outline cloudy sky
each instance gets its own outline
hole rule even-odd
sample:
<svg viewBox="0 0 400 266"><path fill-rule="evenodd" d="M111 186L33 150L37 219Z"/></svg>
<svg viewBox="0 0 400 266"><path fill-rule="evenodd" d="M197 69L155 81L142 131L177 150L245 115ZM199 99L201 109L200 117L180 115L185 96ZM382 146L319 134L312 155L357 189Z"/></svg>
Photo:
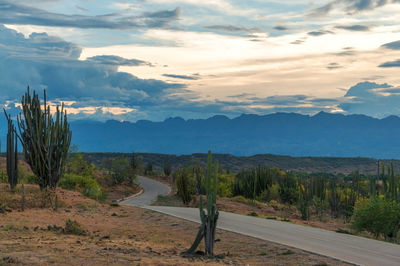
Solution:
<svg viewBox="0 0 400 266"><path fill-rule="evenodd" d="M54 104L64 100L71 119L120 120L134 121L145 119L157 121L176 116L186 118L205 118L218 114L234 117L244 113L266 114L276 112L293 112L312 114L322 111L349 114L356 113L379 117L400 114L400 0L324 0L312 1L290 0L201 0L64 0L8 1L0 0L0 103L14 112L27 85L36 90L47 89L49 97Z"/></svg>

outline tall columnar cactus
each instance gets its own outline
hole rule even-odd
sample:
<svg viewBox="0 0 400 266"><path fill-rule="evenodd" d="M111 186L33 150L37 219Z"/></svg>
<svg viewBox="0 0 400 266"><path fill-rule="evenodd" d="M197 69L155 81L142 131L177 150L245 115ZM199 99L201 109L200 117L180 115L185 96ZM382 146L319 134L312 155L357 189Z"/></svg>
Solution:
<svg viewBox="0 0 400 266"><path fill-rule="evenodd" d="M192 192L190 189L189 179L186 172L184 168L183 167L179 169L178 169L175 174L175 181L177 188L177 193L178 195L182 200L185 205L189 204L192 198Z"/></svg>
<svg viewBox="0 0 400 266"><path fill-rule="evenodd" d="M394 200L398 201L398 176L395 175L394 170L393 162L392 161L389 170L388 177L389 175L389 190L387 194L387 197L391 200L396 201Z"/></svg>
<svg viewBox="0 0 400 266"><path fill-rule="evenodd" d="M11 119L7 114L5 110L4 111L5 115L8 121L7 145L6 150L6 159L7 169L8 181L12 190L14 189L18 182L18 149L17 136L15 128L13 123Z"/></svg>
<svg viewBox="0 0 400 266"><path fill-rule="evenodd" d="M207 203L206 201L206 206L207 214L203 208L203 195L200 195L199 206L201 222L201 225L195 240L192 246L184 253L194 253L203 238L204 238L205 242L205 255L213 256L214 252L215 234L219 213L216 204L217 189L217 185L218 163L212 164L212 158L211 151L209 151L208 156L207 171L205 183L206 195Z"/></svg>
<svg viewBox="0 0 400 266"><path fill-rule="evenodd" d="M61 107L57 106L54 118L50 112L50 106L47 105L46 98L46 93L44 90L44 105L42 106L38 96L34 91L32 97L28 86L28 90L22 98L22 104L23 116L20 114L18 118L19 136L23 147L25 159L30 166L35 175L38 177L40 189L49 187L55 189L62 174L71 141L72 132L70 130L66 112L63 105Z"/></svg>
<svg viewBox="0 0 400 266"><path fill-rule="evenodd" d="M381 177L383 185L383 194L386 195L387 191L387 179L385 175L385 166L384 162L382 162L381 173Z"/></svg>

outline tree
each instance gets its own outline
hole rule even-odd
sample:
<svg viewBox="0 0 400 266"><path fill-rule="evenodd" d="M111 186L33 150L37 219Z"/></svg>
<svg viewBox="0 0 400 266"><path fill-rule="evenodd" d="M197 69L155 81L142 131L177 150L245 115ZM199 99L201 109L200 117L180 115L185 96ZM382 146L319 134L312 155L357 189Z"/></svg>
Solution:
<svg viewBox="0 0 400 266"><path fill-rule="evenodd" d="M70 157L67 163L66 168L67 173L70 173L86 177L94 178L96 175L96 168L94 164L91 164L86 161L82 153L74 152L68 157Z"/></svg>
<svg viewBox="0 0 400 266"><path fill-rule="evenodd" d="M126 181L130 184L133 184L134 181L136 176L130 164L127 159L123 157L122 157L117 158L112 160L111 173L113 184L119 184L125 181Z"/></svg>
<svg viewBox="0 0 400 266"><path fill-rule="evenodd" d="M19 132L18 136L22 144L25 159L38 179L38 184L42 190L48 187L54 190L57 187L59 180L63 173L69 148L71 141L72 134L67 118L67 114L62 103L61 108L57 104L54 118L50 111L50 106L47 105L46 96L46 91L44 91L44 105L42 106L38 96L33 90L33 96L31 96L29 86L21 101L22 113L17 118Z"/></svg>
<svg viewBox="0 0 400 266"><path fill-rule="evenodd" d="M353 220L353 227L358 231L364 230L370 232L377 238L381 235L386 239L391 239L396 237L399 230L400 218L400 204L390 200L378 197L374 197L370 199L365 199L358 202L355 206Z"/></svg>

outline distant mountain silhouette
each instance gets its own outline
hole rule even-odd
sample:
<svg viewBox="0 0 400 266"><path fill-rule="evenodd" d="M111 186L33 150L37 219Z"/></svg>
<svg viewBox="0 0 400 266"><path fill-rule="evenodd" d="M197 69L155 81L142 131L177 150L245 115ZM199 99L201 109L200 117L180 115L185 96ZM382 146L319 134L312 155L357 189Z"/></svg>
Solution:
<svg viewBox="0 0 400 266"><path fill-rule="evenodd" d="M80 151L89 152L145 152L175 154L182 154L203 153L210 149L216 153L228 153L236 155L273 154L300 156L322 156L392 158L400 158L400 117L392 116L382 119L378 119L362 115L346 115L321 112L313 116L304 115L293 113L278 113L267 115L242 115L233 119L218 115L207 119L185 120L181 118L169 118L162 122L154 122L143 120L134 123L111 120L106 122L82 121L70 122L73 133L73 144L77 144Z"/></svg>

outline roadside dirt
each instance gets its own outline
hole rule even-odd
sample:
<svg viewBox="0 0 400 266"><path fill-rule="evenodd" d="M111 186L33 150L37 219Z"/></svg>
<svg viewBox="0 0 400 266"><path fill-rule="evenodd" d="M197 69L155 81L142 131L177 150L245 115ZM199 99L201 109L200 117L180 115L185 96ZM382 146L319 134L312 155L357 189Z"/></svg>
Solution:
<svg viewBox="0 0 400 266"><path fill-rule="evenodd" d="M347 265L336 260L277 244L219 230L217 232L216 254L221 254L220 258L206 258L202 256L183 257L179 254L190 246L197 232L199 225L150 211L126 206L111 206L107 204L101 204L85 197L76 192L59 189L58 193L61 207L56 211L45 208L36 208L34 204L23 212L13 208L11 212L0 213L0 265L16 264L21 265L43 265L47 264L68 265L203 265L239 264L244 265ZM62 233L68 219L76 221L86 230L86 235L75 235ZM0 184L0 201L8 199L11 193L5 184ZM34 196L40 194L37 188L28 186ZM12 196L18 201L18 192Z"/></svg>

